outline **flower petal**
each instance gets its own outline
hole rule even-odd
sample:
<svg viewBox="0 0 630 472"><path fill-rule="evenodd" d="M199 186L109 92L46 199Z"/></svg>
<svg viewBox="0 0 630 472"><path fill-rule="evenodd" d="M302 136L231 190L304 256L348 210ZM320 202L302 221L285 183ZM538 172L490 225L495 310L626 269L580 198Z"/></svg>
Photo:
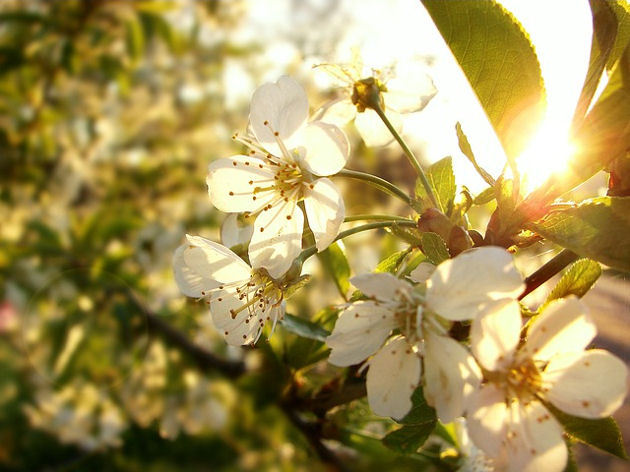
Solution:
<svg viewBox="0 0 630 472"><path fill-rule="evenodd" d="M303 148L303 152L300 158L300 165L313 174L320 176L327 176L336 174L344 167L349 156L349 144L346 135L341 129L334 125L320 121L316 121L307 124L299 135L299 145Z"/></svg>
<svg viewBox="0 0 630 472"><path fill-rule="evenodd" d="M190 248L190 244L183 244L177 248L174 253L172 262L174 277L177 284L181 292L188 297L200 298L211 289L218 287L221 284L215 280L208 278L189 268L184 259L184 252Z"/></svg>
<svg viewBox="0 0 630 472"><path fill-rule="evenodd" d="M254 341L257 336L258 332L261 328L258 316L254 317L250 316L248 309L244 309L239 312L233 317L232 311L236 312L246 303L239 298L233 290L219 290L214 293L210 303L210 313L212 318L212 322L215 327L223 336L228 344L236 346L248 344Z"/></svg>
<svg viewBox="0 0 630 472"><path fill-rule="evenodd" d="M304 218L302 211L297 205L295 201L290 201L286 204L272 207L270 210L261 212L256 219L254 226L254 232L249 247L249 257L253 268L265 268L273 279L280 278L289 268L301 250Z"/></svg>
<svg viewBox="0 0 630 472"><path fill-rule="evenodd" d="M566 465L568 457L568 451L562 435L562 428L557 421L539 401L530 401L526 403L513 402L509 414L505 453L508 458L508 471L517 472L537 472L541 471L562 472Z"/></svg>
<svg viewBox="0 0 630 472"><path fill-rule="evenodd" d="M213 280L217 282L216 286L246 280L251 276L251 269L248 264L227 248L219 244L198 236L185 235L188 241L188 248L184 249L182 253L182 257L188 271L196 274L206 279Z"/></svg>
<svg viewBox="0 0 630 472"><path fill-rule="evenodd" d="M274 132L279 133L277 137L284 141L289 149L293 147L290 138L300 129L307 119L309 107L307 96L302 86L291 77L283 76L275 83L268 83L259 87L253 94L250 107L250 124L253 132L259 142L264 145L266 149L276 155L281 155L280 150L276 143ZM264 124L268 122L270 126Z"/></svg>
<svg viewBox="0 0 630 472"><path fill-rule="evenodd" d="M503 364L510 362L512 355L520 340L521 320L519 303L514 300L505 299L490 303L485 308L482 314L473 320L471 328L471 348L475 357L484 368L491 371L499 370Z"/></svg>
<svg viewBox="0 0 630 472"><path fill-rule="evenodd" d="M584 350L596 335L596 327L589 314L585 305L580 302L576 297L570 297L565 299L555 300L546 307L542 314L535 318L527 334L528 339L522 349L523 355L540 360L548 360L560 353L578 352Z"/></svg>
<svg viewBox="0 0 630 472"><path fill-rule="evenodd" d="M399 113L410 113L420 111L427 105L437 92L434 83L426 73L423 68L411 63L400 63L396 69L395 77L387 81L387 92L384 93L385 106L389 109L393 110Z"/></svg>
<svg viewBox="0 0 630 472"><path fill-rule="evenodd" d="M411 291L413 287L408 283L400 279L389 273L366 273L354 277L349 281L364 294L369 297L373 297L381 301L394 301L398 299L401 293L406 293Z"/></svg>
<svg viewBox="0 0 630 472"><path fill-rule="evenodd" d="M426 298L428 306L441 316L453 321L459 321L475 318L479 312L480 306L491 301L506 298L514 298L521 293L524 287L521 276L513 264L512 256L502 248L494 247L483 247L464 252L452 259L446 261L439 265L433 275L429 279Z"/></svg>
<svg viewBox="0 0 630 472"><path fill-rule="evenodd" d="M453 339L438 335L427 329L425 336L424 365L424 391L427 403L435 408L442 423L448 423L464 414L465 398L478 388L481 378L481 372L472 356L463 346Z"/></svg>
<svg viewBox="0 0 630 472"><path fill-rule="evenodd" d="M320 178L313 182L313 188L308 187L305 191L304 202L309 226L313 232L318 251L320 252L328 247L339 233L339 229L345 217L345 208L343 198L337 187L327 178Z"/></svg>
<svg viewBox="0 0 630 472"><path fill-rule="evenodd" d="M396 337L377 352L375 356L370 360L366 383L368 400L370 407L375 414L382 416L390 416L396 419L401 419L408 413L412 406L411 396L419 383L421 374L421 365L420 360L403 337Z"/></svg>
<svg viewBox="0 0 630 472"><path fill-rule="evenodd" d="M329 359L330 364L340 366L347 366L356 364L364 360L375 352L383 343L395 325L393 313L372 301L358 301L350 305L340 314L332 333L326 340L327 345L332 349Z"/></svg>
<svg viewBox="0 0 630 472"><path fill-rule="evenodd" d="M211 202L218 209L225 212L237 212L254 211L263 205L263 200L273 197L273 192L257 193L254 199L254 188L259 187L269 187L274 180L274 172L268 165L266 161L253 156L236 155L229 158L216 160L209 165L206 181Z"/></svg>
<svg viewBox="0 0 630 472"><path fill-rule="evenodd" d="M388 144L394 140L393 136L375 112L370 108L361 113L358 113L355 119L355 126L366 146L371 147L383 146ZM399 135L402 131L403 125L402 119L399 114L391 112L386 115Z"/></svg>
<svg viewBox="0 0 630 472"><path fill-rule="evenodd" d="M467 420L468 432L475 445L492 457L500 457L502 445L506 436L508 413L504 392L492 383L483 384L476 392L472 393L467 404Z"/></svg>
<svg viewBox="0 0 630 472"><path fill-rule="evenodd" d="M321 111L320 121L342 127L354 118L357 114L356 106L347 99L338 99L326 105Z"/></svg>
<svg viewBox="0 0 630 472"><path fill-rule="evenodd" d="M413 282L418 283L423 283L428 280L435 270L435 266L428 262L421 262L409 275L409 277Z"/></svg>
<svg viewBox="0 0 630 472"><path fill-rule="evenodd" d="M251 223L251 219L247 219L250 223L241 220L239 213L231 213L225 218L221 227L221 241L224 246L231 247L238 245L244 245L248 244L253 233L253 226Z"/></svg>
<svg viewBox="0 0 630 472"><path fill-rule="evenodd" d="M577 353L566 353L552 357L543 374L545 385L551 383L545 397L556 407L572 415L588 418L602 418L610 415L622 405L628 389L628 370L623 361L606 351L596 349Z"/></svg>

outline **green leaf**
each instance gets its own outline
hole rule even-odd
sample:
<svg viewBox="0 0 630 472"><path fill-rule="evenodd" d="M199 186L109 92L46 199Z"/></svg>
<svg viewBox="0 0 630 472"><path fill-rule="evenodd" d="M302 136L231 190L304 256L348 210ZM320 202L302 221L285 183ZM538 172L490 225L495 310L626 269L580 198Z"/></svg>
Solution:
<svg viewBox="0 0 630 472"><path fill-rule="evenodd" d="M568 435L572 438L602 450L623 459L628 459L624 446L620 430L614 419L611 417L599 419L589 419L572 416L560 411L556 408L550 407L550 409L554 415L563 426Z"/></svg>
<svg viewBox="0 0 630 472"><path fill-rule="evenodd" d="M456 188L455 179L452 167L452 157L446 157L431 165L426 173L427 178L436 197L439 208L444 214L449 215L452 209L454 200L456 193ZM418 180L415 189L416 197L426 201L427 198L426 192L420 180Z"/></svg>
<svg viewBox="0 0 630 472"><path fill-rule="evenodd" d="M543 116L545 92L539 64L528 35L517 20L506 10L493 0L468 1L421 0L464 72L496 132L509 158L517 156L525 147Z"/></svg>
<svg viewBox="0 0 630 472"><path fill-rule="evenodd" d="M125 40L128 54L134 60L140 59L144 50L144 33L141 22L136 17L126 22L126 36Z"/></svg>
<svg viewBox="0 0 630 472"><path fill-rule="evenodd" d="M342 297L346 298L347 293L350 288L350 284L349 280L350 276L350 267L345 254L338 242L335 242L322 252L318 253L318 257L325 269L332 277Z"/></svg>
<svg viewBox="0 0 630 472"><path fill-rule="evenodd" d="M602 271L599 263L589 259L580 259L571 265L565 272L554 288L548 296L544 304L547 304L553 300L573 295L581 298L587 293L601 275Z"/></svg>
<svg viewBox="0 0 630 472"><path fill-rule="evenodd" d="M458 139L458 143L459 147L462 152L469 160L473 165L475 169L482 178L487 183L491 186L494 186L495 182L494 178L486 171L478 165L474 154L467 138L462 129L461 125L458 121L456 124L456 131Z"/></svg>
<svg viewBox="0 0 630 472"><path fill-rule="evenodd" d="M325 342L326 337L331 333L319 325L308 320L286 313L281 323L286 330L305 338Z"/></svg>
<svg viewBox="0 0 630 472"><path fill-rule="evenodd" d="M545 218L537 222L526 226L544 237L582 256L599 261L612 267L624 270L630 270L630 220L630 197L601 197L586 201L575 207L551 213Z"/></svg>
<svg viewBox="0 0 630 472"><path fill-rule="evenodd" d="M483 191L474 198L474 205L483 205L490 202L496 198L496 192L493 187L489 187Z"/></svg>
<svg viewBox="0 0 630 472"><path fill-rule="evenodd" d="M395 273L407 254L409 254L410 250L409 248L407 249L395 252L379 262L375 269L375 272L384 272Z"/></svg>
<svg viewBox="0 0 630 472"><path fill-rule="evenodd" d="M421 241L422 239L422 251L429 261L435 265L437 265L446 260L450 257L447 246L443 240L438 234L430 232L422 234Z"/></svg>
<svg viewBox="0 0 630 472"><path fill-rule="evenodd" d="M403 419L399 421L404 426L386 435L383 439L383 444L390 448L399 452L408 454L416 452L418 448L422 446L427 439L434 430L437 424L437 417L434 409L427 405L426 401L423 395L422 388L418 388L412 395L412 401L413 405L411 410Z"/></svg>

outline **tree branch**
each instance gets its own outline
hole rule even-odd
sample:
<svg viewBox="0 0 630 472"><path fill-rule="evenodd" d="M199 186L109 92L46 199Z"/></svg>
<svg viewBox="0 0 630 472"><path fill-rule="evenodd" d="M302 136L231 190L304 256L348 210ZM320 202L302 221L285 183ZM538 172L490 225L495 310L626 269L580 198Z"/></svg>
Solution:
<svg viewBox="0 0 630 472"><path fill-rule="evenodd" d="M579 258L579 255L567 249L564 249L553 258L525 279L526 288L517 299L521 300L526 296L551 278L558 273L568 265Z"/></svg>

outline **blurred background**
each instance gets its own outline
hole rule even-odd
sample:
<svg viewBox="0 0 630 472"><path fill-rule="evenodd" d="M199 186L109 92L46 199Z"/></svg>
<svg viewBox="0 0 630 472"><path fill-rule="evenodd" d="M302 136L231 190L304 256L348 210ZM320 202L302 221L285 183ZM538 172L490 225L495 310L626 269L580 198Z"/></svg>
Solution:
<svg viewBox="0 0 630 472"><path fill-rule="evenodd" d="M313 111L335 96L329 77L311 66L325 62L348 62L357 49L366 64L382 68L407 61L421 66L432 78L438 93L425 110L405 119L405 135L426 164L452 154L459 185L477 194L485 187L458 149L453 123L461 121L483 166L497 176L506 160L472 92L418 1L336 0L172 0L3 0L0 4L0 470L324 470L314 460L307 441L273 403L278 393L272 373L236 381L198 367L192 355L166 341L153 320L164 320L197 344L223 357L256 366L260 359L256 351L228 348L207 321L203 304L182 297L173 281L170 264L173 252L187 232L218 241L224 216L210 205L205 184L206 167L212 160L240 152L230 135L246 130L249 100L256 86L285 74L294 75L307 89ZM588 62L591 21L587 1L571 3L573 15L561 40L572 47L557 67L563 46L549 47L554 25L536 15L537 9L509 1L537 45L548 93L548 113L537 145L557 146L558 170L570 156L566 133ZM390 421L372 417L363 401L337 414L340 426L350 419L356 428L344 437L359 453L340 448L364 470L376 470L386 464L400 471L418 468L374 441L392 426ZM621 319L630 313L630 299L623 274L609 274L587 299L611 334L600 342L628 360L627 329ZM317 389L329 378L332 367L315 361L326 357L321 343L306 346L280 328L269 343L260 343L300 375L308 388ZM396 147L367 148L351 124L347 129L353 150L348 168L373 172L411 190L410 168ZM337 286L326 277L316 259L304 269L314 275L313 282L290 303L291 313L329 322L330 305L344 301ZM382 258L401 248L398 241L384 232L350 239L345 248L351 274L372 270ZM408 211L363 184L340 180L349 214L388 213L410 216ZM533 147L521 161L531 189L544 180L550 170ZM540 246L518 259L526 274L553 255L553 247ZM493 208L491 203L471 212L472 226L483 229ZM596 196L605 180L600 175L579 191L578 197Z"/></svg>

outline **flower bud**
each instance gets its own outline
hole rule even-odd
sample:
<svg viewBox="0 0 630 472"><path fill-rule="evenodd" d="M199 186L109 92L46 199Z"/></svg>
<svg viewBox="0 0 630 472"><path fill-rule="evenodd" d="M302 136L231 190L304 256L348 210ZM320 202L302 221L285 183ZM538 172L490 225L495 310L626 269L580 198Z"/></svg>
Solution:
<svg viewBox="0 0 630 472"><path fill-rule="evenodd" d="M370 77L356 81L353 85L353 88L351 98L352 102L357 108L358 112L363 112L368 108L375 109L377 108L384 109L385 106L383 97L381 92L386 92L387 90L386 86L377 79L373 77Z"/></svg>

